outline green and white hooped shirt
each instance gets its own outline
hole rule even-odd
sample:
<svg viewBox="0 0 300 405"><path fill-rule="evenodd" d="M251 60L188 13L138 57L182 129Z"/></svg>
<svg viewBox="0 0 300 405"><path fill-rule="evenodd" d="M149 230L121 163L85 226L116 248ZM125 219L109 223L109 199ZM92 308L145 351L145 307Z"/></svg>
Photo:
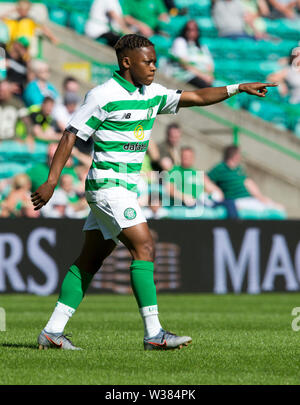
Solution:
<svg viewBox="0 0 300 405"><path fill-rule="evenodd" d="M87 201L92 202L97 201L97 192L103 188L116 187L124 187L129 190L136 192L142 164L148 145L151 132L157 114L176 114L182 90L170 90L158 84L154 83L148 86L136 87L115 72L112 78L103 84L96 87L87 93L84 102L74 115L68 124L66 130L75 134L81 139L86 140L92 136L94 143L94 152L92 165L89 171L85 184Z"/></svg>

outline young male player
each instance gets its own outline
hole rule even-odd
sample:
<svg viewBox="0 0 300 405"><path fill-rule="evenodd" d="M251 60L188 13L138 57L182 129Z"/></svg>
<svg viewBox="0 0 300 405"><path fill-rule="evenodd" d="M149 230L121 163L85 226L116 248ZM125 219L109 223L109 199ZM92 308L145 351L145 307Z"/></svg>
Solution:
<svg viewBox="0 0 300 405"><path fill-rule="evenodd" d="M93 162L86 180L86 195L91 211L84 226L85 240L81 253L65 276L57 303L51 318L38 337L39 348L57 347L74 350L78 349L63 333L66 324L81 302L94 274L98 271L104 259L112 252L119 240L129 249L133 260L130 268L132 288L144 323L144 350L180 348L193 340L188 336L178 336L163 329L159 323L155 283L153 279L154 263L154 244L146 221L137 201L136 188L142 163L148 144L155 117L159 114L175 114L180 107L203 106L220 102L239 92L244 92L261 97L265 96L268 87L275 84L250 83L214 88L208 88L192 91L170 90L153 82L156 69L156 56L153 44L147 38L134 34L122 36L115 46L119 67L110 80L88 92L82 106L70 121L61 139L50 168L48 179L32 195L32 201L37 211L49 201L58 182L62 170L70 154L77 137L86 140L92 137L94 142L94 153Z"/></svg>

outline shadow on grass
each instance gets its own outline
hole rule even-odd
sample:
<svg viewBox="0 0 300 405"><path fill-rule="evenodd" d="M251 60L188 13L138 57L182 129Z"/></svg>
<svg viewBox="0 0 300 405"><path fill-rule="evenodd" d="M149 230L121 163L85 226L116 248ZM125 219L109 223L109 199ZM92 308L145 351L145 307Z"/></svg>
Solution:
<svg viewBox="0 0 300 405"><path fill-rule="evenodd" d="M0 347L13 348L18 348L23 349L21 348L32 349L37 349L37 344L21 344L15 343L17 344L3 343L5 344L0 344Z"/></svg>

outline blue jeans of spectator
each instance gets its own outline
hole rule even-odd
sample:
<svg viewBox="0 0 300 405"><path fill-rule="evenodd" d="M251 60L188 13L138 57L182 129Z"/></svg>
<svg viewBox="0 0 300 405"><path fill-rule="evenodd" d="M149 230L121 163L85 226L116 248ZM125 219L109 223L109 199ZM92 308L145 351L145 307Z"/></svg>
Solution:
<svg viewBox="0 0 300 405"><path fill-rule="evenodd" d="M230 219L235 219L239 218L238 213L234 200L228 199L226 199L220 202L215 202L215 205L212 207L223 206L226 208L228 217Z"/></svg>

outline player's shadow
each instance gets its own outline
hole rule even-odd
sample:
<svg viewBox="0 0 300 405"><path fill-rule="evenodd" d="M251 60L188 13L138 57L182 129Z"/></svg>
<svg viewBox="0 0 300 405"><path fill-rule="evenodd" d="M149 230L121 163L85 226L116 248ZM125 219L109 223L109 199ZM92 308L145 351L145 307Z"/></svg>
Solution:
<svg viewBox="0 0 300 405"><path fill-rule="evenodd" d="M19 343L14 344L6 343L2 343L4 344L0 344L0 347L13 348L18 348L23 349L21 348L32 349L37 349L37 345L31 344L17 344Z"/></svg>

